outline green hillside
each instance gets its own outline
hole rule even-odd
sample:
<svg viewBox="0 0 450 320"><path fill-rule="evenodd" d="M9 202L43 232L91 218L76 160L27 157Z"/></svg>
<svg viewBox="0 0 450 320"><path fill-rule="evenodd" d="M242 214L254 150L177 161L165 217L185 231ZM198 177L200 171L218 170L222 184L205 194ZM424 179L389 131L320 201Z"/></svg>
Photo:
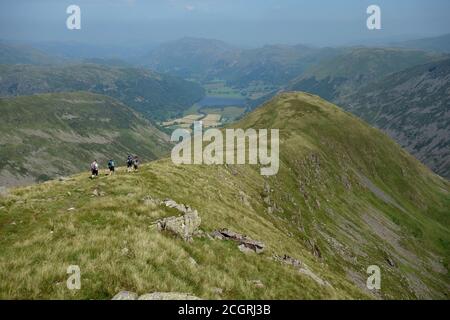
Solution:
<svg viewBox="0 0 450 320"><path fill-rule="evenodd" d="M322 61L312 66L291 83L288 87L291 90L300 90L316 94L327 100L338 101L339 97L351 93L370 82L380 79L388 74L396 72L415 66L442 59L444 55L426 52L417 50L394 48L374 48L358 47L356 48L348 48L338 55Z"/></svg>
<svg viewBox="0 0 450 320"><path fill-rule="evenodd" d="M449 226L450 184L432 173L384 134L318 97L302 93L284 93L250 114L233 126L239 128L280 128L280 170L277 176L262 177L257 166L175 166L168 158L145 164L140 172L126 174L123 169L115 176L90 180L87 174L79 174L66 181L53 181L34 186L9 190L0 199L0 298L30 298L109 299L122 289L139 293L175 291L189 293L205 299L342 299L381 298L385 299L448 298L450 284L448 273L450 233ZM200 230L190 242L156 228L155 222L160 218L178 215L178 211L160 203L169 198L197 210L201 219ZM227 228L264 243L263 253L241 252L236 243L207 235L220 228ZM366 289L367 269L371 265L379 265L382 277L380 292ZM80 265L82 289L71 291L66 288L68 265Z"/></svg>
<svg viewBox="0 0 450 320"><path fill-rule="evenodd" d="M169 151L168 137L130 109L118 101L108 97L84 92L47 94L0 99L0 172L0 186L6 186L29 183L89 170L90 163L96 158L104 168L111 157L119 163L123 164L128 153L139 154L143 159L152 160Z"/></svg>
<svg viewBox="0 0 450 320"><path fill-rule="evenodd" d="M6 96L29 95L39 93L69 92L76 91L88 91L109 96L117 99L139 112L149 119L165 119L178 116L204 96L204 90L199 85L173 76L160 74L149 70L135 68L89 64L71 64L60 66L5 65L0 65L0 96Z"/></svg>
<svg viewBox="0 0 450 320"><path fill-rule="evenodd" d="M363 87L358 90L354 94L341 98L340 104L347 110L359 116L371 124L383 130L411 153L437 173L450 180L450 59L414 67L388 76L376 82Z"/></svg>

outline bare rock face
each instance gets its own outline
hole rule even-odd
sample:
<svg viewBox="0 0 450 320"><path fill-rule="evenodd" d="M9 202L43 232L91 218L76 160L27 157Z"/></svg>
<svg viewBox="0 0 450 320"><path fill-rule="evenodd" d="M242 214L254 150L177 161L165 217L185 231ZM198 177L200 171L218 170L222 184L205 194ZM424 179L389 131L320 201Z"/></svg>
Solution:
<svg viewBox="0 0 450 320"><path fill-rule="evenodd" d="M227 240L231 240L239 243L238 249L244 253L251 252L262 253L265 248L265 244L259 241L253 240L244 235L231 231L227 229L221 229L213 232L212 236L217 239Z"/></svg>
<svg viewBox="0 0 450 320"><path fill-rule="evenodd" d="M198 229L201 223L201 219L197 211L183 204L178 204L174 201L169 199L161 202L168 207L174 208L183 213L183 216L165 218L157 221L157 226L160 231L167 231L175 234L181 237L186 241L191 241L194 235Z"/></svg>
<svg viewBox="0 0 450 320"><path fill-rule="evenodd" d="M136 293L127 291L121 291L115 295L112 299L113 300L136 300L138 299L138 295Z"/></svg>
<svg viewBox="0 0 450 320"><path fill-rule="evenodd" d="M153 292L155 293L151 293L145 294L140 296L138 300L201 300L201 299L193 295L187 293L169 292Z"/></svg>

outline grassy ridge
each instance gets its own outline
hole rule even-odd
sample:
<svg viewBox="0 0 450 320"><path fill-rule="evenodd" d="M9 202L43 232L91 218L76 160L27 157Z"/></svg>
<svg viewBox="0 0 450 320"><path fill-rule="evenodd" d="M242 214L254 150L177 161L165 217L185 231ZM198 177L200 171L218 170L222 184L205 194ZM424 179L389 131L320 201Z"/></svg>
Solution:
<svg viewBox="0 0 450 320"><path fill-rule="evenodd" d="M190 292L202 298L277 299L337 298L342 299L377 298L448 298L449 226L448 212L450 185L432 173L383 134L318 97L300 93L285 93L251 113L234 126L242 128L279 128L281 136L281 167L278 176L263 178L256 166L175 166L168 158L144 165L139 173L126 174L123 169L115 176L91 181L84 173L64 182L48 182L35 186L16 189L0 200L0 298L78 298L109 299L119 290L130 290L142 293L156 291L175 291ZM234 243L202 237L188 243L170 235L158 232L153 223L159 218L177 214L171 210L146 199L170 198L197 208L202 219L201 229L206 232L226 227L264 242L268 248L262 255L246 254L239 251ZM324 285L292 267L272 260L274 254L291 256L301 261L318 277L331 285ZM375 264L382 269L382 290L376 293L365 290L366 268ZM78 291L70 291L65 287L66 269L69 264L79 264L82 274L82 288ZM263 288L253 285L253 280L261 280ZM93 196L93 190L97 190L101 196Z"/></svg>

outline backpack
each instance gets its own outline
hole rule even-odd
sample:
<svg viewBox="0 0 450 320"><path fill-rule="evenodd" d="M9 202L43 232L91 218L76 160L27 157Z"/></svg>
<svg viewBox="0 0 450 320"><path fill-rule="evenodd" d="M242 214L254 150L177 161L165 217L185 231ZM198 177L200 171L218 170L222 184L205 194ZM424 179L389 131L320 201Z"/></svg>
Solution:
<svg viewBox="0 0 450 320"><path fill-rule="evenodd" d="M94 162L93 162L90 167L91 167L91 170L95 170L96 168L96 166Z"/></svg>
<svg viewBox="0 0 450 320"><path fill-rule="evenodd" d="M115 167L113 159L112 161L111 159L108 163L108 167L111 168L111 167Z"/></svg>

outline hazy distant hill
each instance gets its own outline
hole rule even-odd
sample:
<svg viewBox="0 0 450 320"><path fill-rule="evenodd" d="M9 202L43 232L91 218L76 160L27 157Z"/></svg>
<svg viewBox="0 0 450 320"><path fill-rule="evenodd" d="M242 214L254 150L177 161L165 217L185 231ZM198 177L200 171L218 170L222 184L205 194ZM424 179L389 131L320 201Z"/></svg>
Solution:
<svg viewBox="0 0 450 320"><path fill-rule="evenodd" d="M187 78L195 78L202 81L216 79L226 80L229 85L240 88L245 88L253 84L258 84L274 86L280 86L302 73L305 69L324 58L334 56L340 49L325 48L321 49L298 45L294 46L282 45L268 45L260 48L248 49L239 49L218 40L193 38L184 38L179 40L163 44L142 59L142 63L158 71L171 73Z"/></svg>
<svg viewBox="0 0 450 320"><path fill-rule="evenodd" d="M240 50L219 40L196 38L187 38L189 37L178 40L164 43L154 49L147 55L142 58L142 64L161 72L171 73L186 78L197 78L201 79L216 74L239 56Z"/></svg>
<svg viewBox="0 0 450 320"><path fill-rule="evenodd" d="M120 67L114 67L105 65L87 64L70 64L61 66L4 65L0 65L0 96L9 96L28 95L38 93L45 93L75 91L89 91L114 97L151 119L165 119L180 114L204 96L204 90L199 85L176 77L138 68Z"/></svg>
<svg viewBox="0 0 450 320"><path fill-rule="evenodd" d="M0 41L0 64L24 64L47 65L51 65L63 62L64 59L55 57L35 48L25 45L13 44Z"/></svg>
<svg viewBox="0 0 450 320"><path fill-rule="evenodd" d="M388 74L403 70L410 67L441 59L444 55L429 53L424 51L395 48L367 48L359 47L346 49L341 54L314 65L292 82L288 87L289 90L299 90L313 93L332 101L339 102L339 97L351 93L370 82L380 79Z"/></svg>
<svg viewBox="0 0 450 320"><path fill-rule="evenodd" d="M167 136L159 131L135 112L118 101L105 96L84 92L45 94L12 98L0 98L0 186L8 186L29 183L89 170L89 164L96 158L105 170L108 159L113 158L119 164L124 165L127 154L138 154L142 160L152 160L168 152L169 145Z"/></svg>
<svg viewBox="0 0 450 320"><path fill-rule="evenodd" d="M439 52L450 53L450 34L440 36L436 37L425 38L394 43L393 45L401 47L419 49Z"/></svg>
<svg viewBox="0 0 450 320"><path fill-rule="evenodd" d="M74 176L66 181L53 181L30 187L15 189L0 195L0 266L1 272L0 299L110 299L120 290L133 291L140 295L152 292L185 292L206 299L447 299L450 285L448 270L450 254L449 207L450 184L430 171L380 131L318 97L302 93L287 93L276 97L232 126L239 128L278 128L280 132L280 170L276 176L262 177L258 166L174 165L169 157L144 165L138 173L127 174L122 167L116 176L90 180L88 172ZM183 217L189 224L180 235L192 235L192 242L186 242L174 232L157 230L156 223L159 219L178 217L183 213L163 203L164 198L187 205L198 213ZM245 235L265 248L261 252L218 236L223 228ZM68 264L77 264L83 273L81 290L68 290L65 285ZM367 290L368 266L379 266L381 274L381 290ZM103 109L99 117L105 117Z"/></svg>
<svg viewBox="0 0 450 320"><path fill-rule="evenodd" d="M411 68L388 76L377 82L364 87L359 90L354 94L342 98L341 103L343 107L386 132L410 152L439 174L450 179L450 59L442 61L431 63Z"/></svg>
<svg viewBox="0 0 450 320"><path fill-rule="evenodd" d="M311 66L326 58L335 56L340 50L331 48L322 48L324 49L312 48L301 45L292 46L282 45L268 45L261 48L243 50L236 60L226 66L222 71L219 76L224 79L228 80L231 85L244 88L253 83L260 83L279 87L284 85L302 73Z"/></svg>

